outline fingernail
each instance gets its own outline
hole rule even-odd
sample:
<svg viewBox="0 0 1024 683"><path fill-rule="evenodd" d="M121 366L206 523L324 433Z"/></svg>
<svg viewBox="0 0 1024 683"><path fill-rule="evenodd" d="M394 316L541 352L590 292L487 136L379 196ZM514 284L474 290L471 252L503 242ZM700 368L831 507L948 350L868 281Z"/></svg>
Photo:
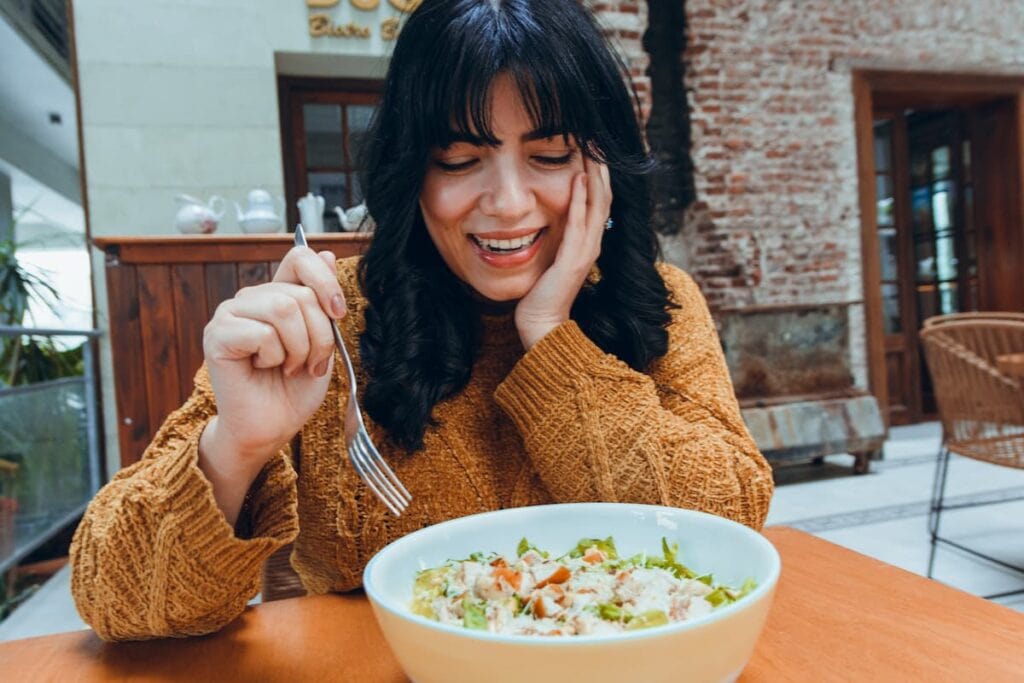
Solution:
<svg viewBox="0 0 1024 683"><path fill-rule="evenodd" d="M324 360L315 367L314 371L316 376L323 376L327 371L328 365L328 361Z"/></svg>
<svg viewBox="0 0 1024 683"><path fill-rule="evenodd" d="M334 315L339 318L344 317L346 313L346 306L345 301L342 295L338 294L331 299L331 305Z"/></svg>

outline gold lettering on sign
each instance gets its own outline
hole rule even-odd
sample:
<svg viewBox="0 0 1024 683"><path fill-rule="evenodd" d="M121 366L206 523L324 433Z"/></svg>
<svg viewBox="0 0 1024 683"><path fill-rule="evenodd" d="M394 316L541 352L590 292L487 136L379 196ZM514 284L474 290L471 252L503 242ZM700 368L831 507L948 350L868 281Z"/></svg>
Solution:
<svg viewBox="0 0 1024 683"><path fill-rule="evenodd" d="M396 39L399 31L399 20L396 16L382 20L380 28L382 41L390 41Z"/></svg>
<svg viewBox="0 0 1024 683"><path fill-rule="evenodd" d="M351 3L355 8L366 11L371 11L377 8L380 4L380 0L351 0Z"/></svg>
<svg viewBox="0 0 1024 683"><path fill-rule="evenodd" d="M395 8L404 13L412 13L422 2L422 0L389 0L390 4Z"/></svg>
<svg viewBox="0 0 1024 683"><path fill-rule="evenodd" d="M322 37L326 36L344 38L369 38L371 34L370 28L353 22L342 25L336 25L327 14L312 14L309 18L309 34L313 37Z"/></svg>
<svg viewBox="0 0 1024 683"><path fill-rule="evenodd" d="M314 8L329 8L334 6L338 4L340 0L306 0L307 7Z"/></svg>

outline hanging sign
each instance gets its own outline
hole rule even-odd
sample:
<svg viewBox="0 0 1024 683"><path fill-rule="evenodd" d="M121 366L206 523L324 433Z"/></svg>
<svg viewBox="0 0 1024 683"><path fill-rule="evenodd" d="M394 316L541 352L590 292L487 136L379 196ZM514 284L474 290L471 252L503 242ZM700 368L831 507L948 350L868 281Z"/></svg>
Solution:
<svg viewBox="0 0 1024 683"><path fill-rule="evenodd" d="M387 0L386 4L381 0L305 0L309 10L308 23L310 36L316 38L344 38L369 39L376 28L382 40L389 41L396 39L399 29L401 15L411 13L421 4L423 0ZM373 13L377 16L360 17L360 13ZM336 16L339 10L346 17ZM330 12L324 10L335 10Z"/></svg>

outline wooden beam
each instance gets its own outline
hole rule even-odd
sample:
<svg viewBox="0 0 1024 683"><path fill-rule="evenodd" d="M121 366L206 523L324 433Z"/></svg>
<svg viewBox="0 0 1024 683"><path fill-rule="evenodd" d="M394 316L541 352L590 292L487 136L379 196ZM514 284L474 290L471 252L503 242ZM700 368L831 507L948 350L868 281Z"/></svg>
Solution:
<svg viewBox="0 0 1024 683"><path fill-rule="evenodd" d="M862 279L867 349L869 389L876 398L888 429L889 424L888 407L889 402L887 382L886 361L883 332L879 253L876 219L876 202L872 98L871 83L861 72L853 72L852 81L855 109L855 121L861 233L861 249Z"/></svg>

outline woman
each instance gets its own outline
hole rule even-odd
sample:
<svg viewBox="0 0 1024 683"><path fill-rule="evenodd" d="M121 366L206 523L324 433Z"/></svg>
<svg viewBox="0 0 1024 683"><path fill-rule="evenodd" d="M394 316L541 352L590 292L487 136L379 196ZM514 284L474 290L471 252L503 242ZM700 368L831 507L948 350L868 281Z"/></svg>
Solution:
<svg viewBox="0 0 1024 683"><path fill-rule="evenodd" d="M107 640L209 633L234 619L259 589L259 567L272 552L294 540L293 564L310 593L356 589L364 565L377 549L407 532L453 517L503 507L574 501L632 501L702 509L760 528L772 493L770 470L743 425L707 306L688 275L656 262L645 173L650 170L622 69L577 0L427 0L410 17L396 44L369 147L365 188L378 231L365 258L340 260L297 247L284 258L272 283L245 289L219 307L204 333L205 364L190 400L166 421L142 461L122 471L96 496L77 533L72 550L74 594L83 617ZM370 435L414 497L404 515L395 517L366 489L345 459L342 422L348 394L345 373L334 366L330 318L338 319L349 344L358 340L356 372ZM286 444L301 429L302 457L293 462Z"/></svg>

